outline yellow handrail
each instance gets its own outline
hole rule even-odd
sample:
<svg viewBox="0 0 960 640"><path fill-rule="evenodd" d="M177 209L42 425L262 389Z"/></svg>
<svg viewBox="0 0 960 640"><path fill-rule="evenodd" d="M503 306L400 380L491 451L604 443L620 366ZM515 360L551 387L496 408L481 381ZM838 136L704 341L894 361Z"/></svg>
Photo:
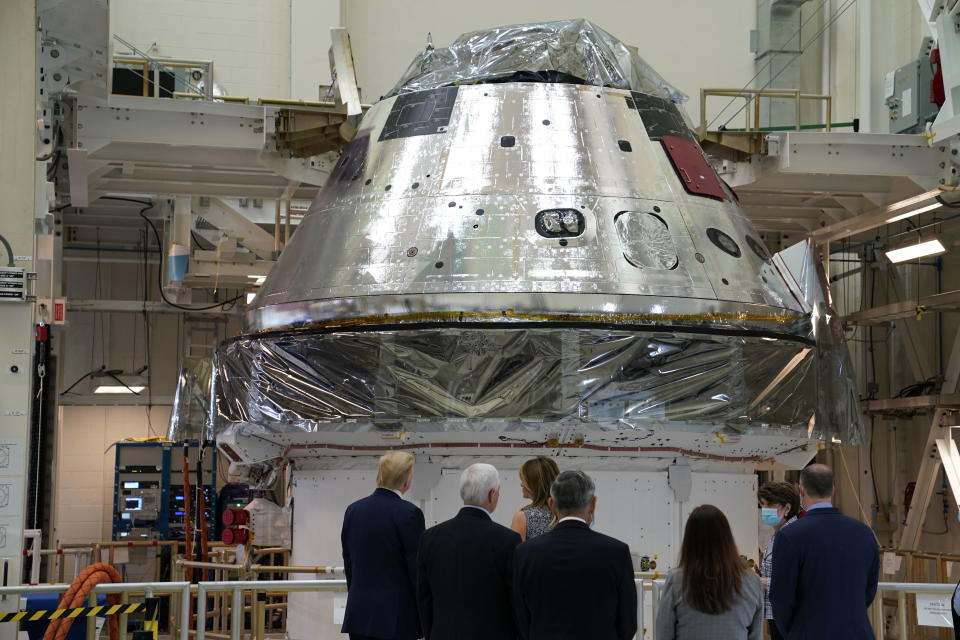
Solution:
<svg viewBox="0 0 960 640"><path fill-rule="evenodd" d="M825 102L826 117L825 124L826 131L831 131L832 115L832 96L825 94L816 94L802 93L799 89L792 90L750 89L707 88L700 91L700 123L699 132L702 138L708 132L707 115L707 100L708 96L723 97L744 98L748 105L751 99L753 103L752 115L750 109L745 109L745 127L744 132L754 134L761 132L760 124L760 102L762 98L773 99L791 99L795 101L796 130L801 130L801 103L805 100L812 100Z"/></svg>

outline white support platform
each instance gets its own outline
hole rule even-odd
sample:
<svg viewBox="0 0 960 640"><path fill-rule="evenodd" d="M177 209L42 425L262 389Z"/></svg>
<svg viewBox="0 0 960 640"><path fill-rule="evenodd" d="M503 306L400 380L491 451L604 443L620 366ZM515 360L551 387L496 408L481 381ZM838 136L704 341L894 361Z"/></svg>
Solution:
<svg viewBox="0 0 960 640"><path fill-rule="evenodd" d="M286 158L272 149L272 138L279 107L156 98L111 96L108 101L88 96L79 96L76 106L77 110L69 136L71 149L68 153L71 203L82 208L104 193L159 193L176 195L219 196L270 199L284 197L311 201L333 167L333 159L324 156L302 159ZM291 190L291 182L298 184Z"/></svg>
<svg viewBox="0 0 960 640"><path fill-rule="evenodd" d="M768 154L737 163L724 162L720 169L721 174L736 191L747 214L759 231L793 234L796 239L812 234L822 242L830 241L832 231L845 235L878 226L891 216L883 217L889 206L921 195L930 202L942 177L950 174L951 149L946 145L930 146L922 135L902 135L835 132L778 132L767 135ZM860 217L872 214L870 220Z"/></svg>

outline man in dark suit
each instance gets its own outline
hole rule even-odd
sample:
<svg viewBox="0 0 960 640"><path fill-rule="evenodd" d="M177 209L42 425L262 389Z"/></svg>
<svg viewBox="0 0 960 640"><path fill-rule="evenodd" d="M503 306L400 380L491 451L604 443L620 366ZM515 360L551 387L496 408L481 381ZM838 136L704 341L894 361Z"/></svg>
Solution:
<svg viewBox="0 0 960 640"><path fill-rule="evenodd" d="M631 555L627 545L615 539L590 530L596 507L595 484L584 472L566 471L559 474L552 485L548 504L560 520L553 530L520 545L515 552L514 602L520 635L527 640L631 640L637 629L637 597Z"/></svg>
<svg viewBox="0 0 960 640"><path fill-rule="evenodd" d="M492 465L479 463L469 466L460 477L460 495L465 505L454 518L427 530L421 538L418 560L418 602L424 637L428 640L514 640L517 635L511 599L513 552L521 540L517 533L492 521L490 515L498 504L500 489L499 473Z"/></svg>
<svg viewBox="0 0 960 640"><path fill-rule="evenodd" d="M814 464L805 468L800 475L800 499L806 511L805 517L778 532L773 555L773 571L770 589L775 624L787 640L819 640L828 639L861 640L874 638L866 611L876 595L879 573L879 549L872 530L861 522L843 515L831 503L834 492L833 473L826 465Z"/></svg>
<svg viewBox="0 0 960 640"><path fill-rule="evenodd" d="M422 638L416 602L416 555L420 537L425 527L423 512L417 507L401 498L412 484L414 457L407 452L391 451L380 459L376 490L373 494L350 505L345 512L341 538L348 593L346 609L341 630L353 640L414 640Z"/></svg>

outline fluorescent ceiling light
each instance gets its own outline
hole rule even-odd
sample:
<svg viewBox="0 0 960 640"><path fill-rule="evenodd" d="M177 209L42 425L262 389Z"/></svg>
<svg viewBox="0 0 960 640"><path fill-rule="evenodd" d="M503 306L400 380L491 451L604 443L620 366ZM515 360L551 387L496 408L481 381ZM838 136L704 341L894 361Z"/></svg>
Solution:
<svg viewBox="0 0 960 640"><path fill-rule="evenodd" d="M250 292L246 294L246 302L248 305L252 303L257 294L254 292Z"/></svg>
<svg viewBox="0 0 960 640"><path fill-rule="evenodd" d="M886 223L892 223L912 217L942 207L941 203L935 203L930 205L896 215L887 220Z"/></svg>
<svg viewBox="0 0 960 640"><path fill-rule="evenodd" d="M98 385L94 391L95 394L138 394L146 389L146 385L134 385L126 386L113 384L111 385Z"/></svg>
<svg viewBox="0 0 960 640"><path fill-rule="evenodd" d="M258 275L248 275L247 277L255 280L254 284L259 285L263 284L265 282L266 276Z"/></svg>
<svg viewBox="0 0 960 640"><path fill-rule="evenodd" d="M889 260L893 263L898 263L930 256L939 255L947 252L939 240L934 239L891 250L885 252Z"/></svg>

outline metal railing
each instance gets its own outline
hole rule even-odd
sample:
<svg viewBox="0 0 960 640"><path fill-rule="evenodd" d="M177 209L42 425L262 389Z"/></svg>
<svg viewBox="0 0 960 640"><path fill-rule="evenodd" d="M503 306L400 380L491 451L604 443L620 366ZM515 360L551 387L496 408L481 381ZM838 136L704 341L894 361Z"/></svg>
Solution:
<svg viewBox="0 0 960 640"><path fill-rule="evenodd" d="M176 598L178 606L176 616L173 615L174 609L171 605L171 628L177 631L170 636L182 640L190 640L190 625L182 622L190 619L191 593L193 586L186 582L158 582L154 583L136 583L100 584L93 588L89 595L89 605L94 607L100 594L119 594L122 605L128 603L130 596L154 597L161 595L169 595ZM0 587L0 604L10 596L20 597L32 594L64 593L70 588L70 584L55 584L51 585L15 586ZM96 638L96 618L91 616L86 618L86 638ZM127 615L120 614L120 640L127 640Z"/></svg>
<svg viewBox="0 0 960 640"><path fill-rule="evenodd" d="M909 634L910 627L909 616L910 610L907 597L908 594L942 594L950 597L957 585L947 583L933 584L881 582L878 586L878 591L874 603L871 608L871 622L876 638L884 638L885 621L883 597L884 593L895 592L897 599L897 614L899 638L916 637Z"/></svg>
<svg viewBox="0 0 960 640"><path fill-rule="evenodd" d="M803 101L820 101L825 103L825 117L824 124L816 126L830 132L832 125L832 96L824 94L811 94L803 93L799 90L735 89L709 88L700 90L700 122L699 133L702 138L708 133L707 106L707 97L720 97L741 98L746 101L745 108L742 109L745 115L745 128L734 130L741 133L759 134L766 130L760 126L760 113L761 99L792 99L795 103L795 124L793 128L798 131L804 128L801 121L801 106Z"/></svg>
<svg viewBox="0 0 960 640"><path fill-rule="evenodd" d="M338 593L346 592L346 579L325 579L320 580L262 580L203 582L197 584L175 582L100 584L90 592L90 602L93 606L100 594L119 594L124 605L133 596L154 597L166 594L175 600L171 605L171 639L178 640L207 640L214 637L241 640L246 636L253 640L264 640L267 605L264 597L268 594L288 594L297 592ZM955 586L947 583L929 584L886 582L879 584L877 599L870 612L871 621L877 638L884 638L883 594L896 593L898 606L898 623L902 634L907 627L907 594L952 594ZM654 623L665 581L660 573L640 574L636 581L638 596L638 638L656 639ZM229 636L207 631L208 598L229 595ZM0 604L9 597L43 593L65 593L70 584L0 587ZM120 616L120 640L127 640L126 616ZM91 616L87 621L88 638L94 637L96 620ZM194 599L196 604L195 618L191 615ZM248 597L251 605L245 605ZM246 622L249 614L249 629Z"/></svg>
<svg viewBox="0 0 960 640"><path fill-rule="evenodd" d="M114 33L113 39L129 49L131 53L113 56L113 65L128 68L133 68L142 81L142 97L161 97L161 72L174 73L176 69L194 69L201 70L203 83L202 87L196 85L187 78L180 79L188 93L196 94L208 100L213 99L214 93L213 62L209 60L199 60L156 58L139 49L134 45Z"/></svg>

